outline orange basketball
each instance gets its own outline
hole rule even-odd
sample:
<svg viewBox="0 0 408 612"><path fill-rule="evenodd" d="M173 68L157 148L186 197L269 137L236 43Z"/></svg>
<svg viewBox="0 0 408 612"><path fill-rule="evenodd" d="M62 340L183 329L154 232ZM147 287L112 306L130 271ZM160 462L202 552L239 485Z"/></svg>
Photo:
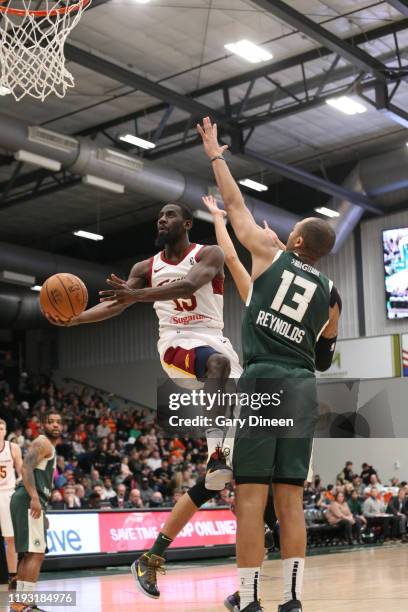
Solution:
<svg viewBox="0 0 408 612"><path fill-rule="evenodd" d="M79 277L69 273L59 273L52 276L45 281L41 289L40 296L40 302L43 313L59 319L64 322L69 321L72 317L80 314L85 310L88 300L88 293L85 285Z"/></svg>

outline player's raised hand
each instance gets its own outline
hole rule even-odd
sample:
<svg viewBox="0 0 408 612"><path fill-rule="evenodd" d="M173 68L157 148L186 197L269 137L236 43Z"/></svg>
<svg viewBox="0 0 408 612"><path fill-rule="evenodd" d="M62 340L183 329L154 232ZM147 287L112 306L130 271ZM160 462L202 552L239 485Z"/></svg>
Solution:
<svg viewBox="0 0 408 612"><path fill-rule="evenodd" d="M208 195L210 196L203 196L202 199L209 212L214 216L212 217L219 217L223 218L227 216L227 214L224 210L219 208L218 205L216 198L214 196Z"/></svg>
<svg viewBox="0 0 408 612"><path fill-rule="evenodd" d="M114 274L111 274L111 277L106 280L107 284L111 286L112 290L101 291L99 292L100 302L110 302L109 306L122 305L135 303L137 300L137 290L131 288L125 280L120 278Z"/></svg>
<svg viewBox="0 0 408 612"><path fill-rule="evenodd" d="M218 142L217 125L216 123L212 124L209 117L205 117L203 120L203 125L197 124L197 130L202 138L205 151L210 159L219 155L221 155L228 149L228 145L220 145Z"/></svg>

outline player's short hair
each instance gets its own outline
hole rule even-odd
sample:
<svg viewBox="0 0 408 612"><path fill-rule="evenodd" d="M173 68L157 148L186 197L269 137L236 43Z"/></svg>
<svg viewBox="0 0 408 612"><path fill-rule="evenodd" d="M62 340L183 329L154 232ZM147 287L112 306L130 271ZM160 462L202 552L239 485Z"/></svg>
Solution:
<svg viewBox="0 0 408 612"><path fill-rule="evenodd" d="M51 415L56 415L61 416L60 412L56 409L55 408L51 408L47 410L41 415L41 422L42 424L46 423Z"/></svg>
<svg viewBox="0 0 408 612"><path fill-rule="evenodd" d="M3 424L7 430L7 424L5 420L0 418L0 425Z"/></svg>
<svg viewBox="0 0 408 612"><path fill-rule="evenodd" d="M170 201L165 204L167 205L174 205L180 208L181 209L184 220L194 221L193 220L193 213L191 209L186 205L178 201Z"/></svg>
<svg viewBox="0 0 408 612"><path fill-rule="evenodd" d="M333 248L336 240L336 234L334 230L328 222L322 219L312 217L305 220L301 225L300 234L304 240L304 248L314 259L319 259L329 254Z"/></svg>

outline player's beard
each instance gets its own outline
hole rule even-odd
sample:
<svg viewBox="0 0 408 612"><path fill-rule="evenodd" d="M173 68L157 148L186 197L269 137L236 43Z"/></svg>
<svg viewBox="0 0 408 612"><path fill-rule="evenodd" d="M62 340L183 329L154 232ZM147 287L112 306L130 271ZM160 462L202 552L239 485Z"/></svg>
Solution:
<svg viewBox="0 0 408 612"><path fill-rule="evenodd" d="M165 233L157 234L157 236L155 240L155 246L158 248L162 250L168 243L168 232Z"/></svg>

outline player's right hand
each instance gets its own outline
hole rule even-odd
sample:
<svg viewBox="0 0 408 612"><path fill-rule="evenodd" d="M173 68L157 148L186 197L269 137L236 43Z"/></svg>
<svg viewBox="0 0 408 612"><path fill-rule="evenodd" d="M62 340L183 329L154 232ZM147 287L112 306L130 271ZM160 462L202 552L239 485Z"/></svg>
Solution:
<svg viewBox="0 0 408 612"><path fill-rule="evenodd" d="M39 498L35 498L30 500L30 513L33 518L36 519L40 518L42 511L42 509Z"/></svg>
<svg viewBox="0 0 408 612"><path fill-rule="evenodd" d="M65 321L56 316L53 316L49 314L45 313L44 314L45 316L50 323L56 326L65 327L70 327L76 324L77 324L77 317L73 317L67 321Z"/></svg>

